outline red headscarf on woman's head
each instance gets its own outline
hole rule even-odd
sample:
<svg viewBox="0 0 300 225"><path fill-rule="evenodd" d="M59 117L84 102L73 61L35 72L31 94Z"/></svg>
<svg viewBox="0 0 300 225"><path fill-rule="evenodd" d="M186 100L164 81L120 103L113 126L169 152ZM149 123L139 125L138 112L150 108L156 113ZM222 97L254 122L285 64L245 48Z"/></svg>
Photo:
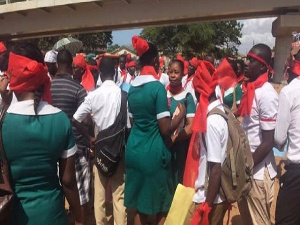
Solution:
<svg viewBox="0 0 300 225"><path fill-rule="evenodd" d="M81 83L83 87L84 87L86 91L89 91L95 88L95 82L92 74L90 70L87 66L87 64L85 60L84 56L83 56L79 54L73 59L73 62L77 67L85 69L85 73L83 74Z"/></svg>
<svg viewBox="0 0 300 225"><path fill-rule="evenodd" d="M196 70L199 64L199 60L195 57L193 57L190 61L190 63Z"/></svg>
<svg viewBox="0 0 300 225"><path fill-rule="evenodd" d="M291 68L290 68L292 72L299 76L300 76L300 61L294 60L293 59L293 64Z"/></svg>
<svg viewBox="0 0 300 225"><path fill-rule="evenodd" d="M6 52L7 50L7 49L3 42L0 42L0 54Z"/></svg>
<svg viewBox="0 0 300 225"><path fill-rule="evenodd" d="M143 39L135 35L134 37L133 35L132 42L133 48L135 49L138 54L139 57L143 55L143 54L149 50L149 44Z"/></svg>
<svg viewBox="0 0 300 225"><path fill-rule="evenodd" d="M9 55L8 72L10 79L10 89L17 93L32 92L38 90L42 86L44 86L44 91L42 96L42 100L47 101L50 105L52 102L51 94L50 90L51 84L49 76L47 75L48 71L46 66L42 63L39 63L36 61L23 56L18 55L11 52Z"/></svg>
<svg viewBox="0 0 300 225"><path fill-rule="evenodd" d="M126 68L132 67L136 67L136 62L133 60L131 60L131 61L125 64Z"/></svg>
<svg viewBox="0 0 300 225"><path fill-rule="evenodd" d="M191 138L187 156L184 174L183 183L185 186L194 188L196 180L198 176L198 172L200 151L199 147L200 145L199 134L197 133L202 133L206 132L207 126L207 110L209 103L209 99L210 95L214 92L217 82L210 74L202 60L200 64L197 69L193 80L193 84L195 92L198 92L200 95L199 103L193 120L192 129L193 133Z"/></svg>
<svg viewBox="0 0 300 225"><path fill-rule="evenodd" d="M215 68L213 64L210 62L206 60L203 60L203 62L210 73L212 76L215 71Z"/></svg>
<svg viewBox="0 0 300 225"><path fill-rule="evenodd" d="M223 92L227 90L231 87L234 87L237 83L237 76L232 67L226 58L225 58L218 67L213 75L214 76L216 76L216 78L218 81L219 86L222 91Z"/></svg>
<svg viewBox="0 0 300 225"><path fill-rule="evenodd" d="M176 57L176 59L182 61L184 63L185 60L184 59L181 54L178 53Z"/></svg>

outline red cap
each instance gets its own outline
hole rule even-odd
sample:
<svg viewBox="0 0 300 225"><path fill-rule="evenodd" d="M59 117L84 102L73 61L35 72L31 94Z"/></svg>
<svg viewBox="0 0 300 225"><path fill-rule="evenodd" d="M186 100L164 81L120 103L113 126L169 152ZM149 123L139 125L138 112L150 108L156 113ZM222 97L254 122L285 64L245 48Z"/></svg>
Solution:
<svg viewBox="0 0 300 225"><path fill-rule="evenodd" d="M83 55L79 54L73 59L73 63L78 67L81 68L86 68L86 64L87 66L85 59Z"/></svg>
<svg viewBox="0 0 300 225"><path fill-rule="evenodd" d="M190 63L196 70L199 64L199 62L197 58L195 57L194 57L190 60L189 64Z"/></svg>
<svg viewBox="0 0 300 225"><path fill-rule="evenodd" d="M142 56L143 54L149 50L149 44L143 39L137 36L133 36L132 41L133 48L135 49L138 54L138 56Z"/></svg>
<svg viewBox="0 0 300 225"><path fill-rule="evenodd" d="M7 49L3 42L0 42L0 54L7 51Z"/></svg>

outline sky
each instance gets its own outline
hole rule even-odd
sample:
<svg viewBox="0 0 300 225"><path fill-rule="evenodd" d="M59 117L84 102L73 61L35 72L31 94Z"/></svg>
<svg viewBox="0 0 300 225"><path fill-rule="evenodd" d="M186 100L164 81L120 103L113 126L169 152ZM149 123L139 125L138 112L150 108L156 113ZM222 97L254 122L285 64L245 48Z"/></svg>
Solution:
<svg viewBox="0 0 300 225"><path fill-rule="evenodd" d="M242 33L242 37L240 38L241 44L238 49L240 54L246 55L253 45L259 43L264 43L268 45L273 48L275 44L275 38L273 37L271 32L272 28L272 22L277 18L273 17L272 18L254 19L243 20L239 20L243 25ZM122 45L131 44L131 39L133 35L139 35L142 29L133 29L129 30L114 31L112 32L113 38L113 44L117 44L121 46Z"/></svg>

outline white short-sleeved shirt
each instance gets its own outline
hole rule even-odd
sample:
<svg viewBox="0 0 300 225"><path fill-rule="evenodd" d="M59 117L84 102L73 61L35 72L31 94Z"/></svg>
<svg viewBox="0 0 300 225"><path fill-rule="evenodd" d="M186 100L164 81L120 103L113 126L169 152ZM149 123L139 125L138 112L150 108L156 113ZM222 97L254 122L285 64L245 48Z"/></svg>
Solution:
<svg viewBox="0 0 300 225"><path fill-rule="evenodd" d="M281 146L285 144L288 139L289 142L287 156L288 160L294 163L300 164L300 77L297 77L281 90L279 97L279 106L276 124L275 133L275 143Z"/></svg>
<svg viewBox="0 0 300 225"><path fill-rule="evenodd" d="M262 139L262 130L271 130L275 129L275 126L278 109L278 94L270 83L266 82L262 87L255 89L255 97L254 97L250 116L244 116L242 126L248 138L251 150L251 152L255 152L257 148L261 143ZM268 169L270 177L273 178L277 175L276 169L276 165L273 151L271 150L264 160L254 167L254 179L259 180L264 180L264 167L266 166Z"/></svg>
<svg viewBox="0 0 300 225"><path fill-rule="evenodd" d="M162 73L159 81L166 87L168 86L169 82L169 77L166 73Z"/></svg>
<svg viewBox="0 0 300 225"><path fill-rule="evenodd" d="M202 139L201 134L198 134L200 139L200 162L198 172L198 176L195 185L196 192L193 198L193 202L201 203L205 201L207 192L204 187L207 168L207 162L221 163L222 165L226 157L227 146L228 136L228 128L227 123L223 117L219 115L214 114L207 117L207 131L205 134L205 138L207 149L206 149ZM217 107L224 112L224 109L219 99L209 104L208 109L209 113L213 108ZM215 204L220 203L224 201L218 193L214 202Z"/></svg>
<svg viewBox="0 0 300 225"><path fill-rule="evenodd" d="M92 117L97 127L97 130L100 131L108 127L113 124L117 116L120 111L121 103L121 89L111 80L105 80L101 86L92 92L91 91L77 110L73 117L78 121L81 122L83 121L87 114L92 114Z"/></svg>

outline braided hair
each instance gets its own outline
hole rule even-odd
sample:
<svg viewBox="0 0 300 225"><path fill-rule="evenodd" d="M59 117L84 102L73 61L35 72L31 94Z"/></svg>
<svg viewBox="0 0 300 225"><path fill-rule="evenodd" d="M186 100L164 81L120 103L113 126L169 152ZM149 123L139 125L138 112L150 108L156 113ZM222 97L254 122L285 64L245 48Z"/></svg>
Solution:
<svg viewBox="0 0 300 225"><path fill-rule="evenodd" d="M17 44L12 51L14 53L18 55L20 55L36 61L39 63L45 64L44 63L44 58L42 53L38 47L31 43L27 42L21 42ZM37 114L37 109L39 104L41 100L44 89L44 86L41 86L40 88L34 91L34 109L36 116Z"/></svg>

